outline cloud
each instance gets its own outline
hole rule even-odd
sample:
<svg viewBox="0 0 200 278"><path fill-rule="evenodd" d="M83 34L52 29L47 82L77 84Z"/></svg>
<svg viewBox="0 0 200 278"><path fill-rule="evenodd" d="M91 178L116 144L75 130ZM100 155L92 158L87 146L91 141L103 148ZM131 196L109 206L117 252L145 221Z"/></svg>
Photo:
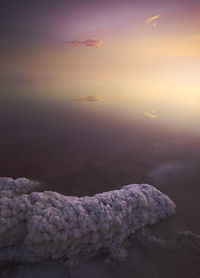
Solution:
<svg viewBox="0 0 200 278"><path fill-rule="evenodd" d="M96 254L96 252L102 249L110 250L111 255L119 258L124 259L124 252L120 252L119 245L131 234L149 224L154 224L167 217L175 214L175 204L165 195L152 186L147 184L132 184L123 187L119 190L106 192L89 197L64 196L56 192L49 191L24 194L15 196L15 190L10 196L1 194L0 203L0 217L1 221L0 232L0 260L6 261L29 262L42 262L49 259L56 260L65 260L66 263L72 263L76 257ZM12 188L16 180L3 178L5 179L0 179L0 191ZM24 179L18 179L17 182L22 189L24 185ZM26 179L25 184L33 183Z"/></svg>
<svg viewBox="0 0 200 278"><path fill-rule="evenodd" d="M152 110L151 113L147 112L144 112L144 114L145 116L153 119L157 118L156 111L154 110Z"/></svg>
<svg viewBox="0 0 200 278"><path fill-rule="evenodd" d="M154 21L160 17L159 13L158 15L148 18L147 18L146 22L149 23L153 22Z"/></svg>
<svg viewBox="0 0 200 278"><path fill-rule="evenodd" d="M104 47L103 46L103 41L101 40L88 39L84 41L77 41L79 40L71 41L65 41L65 43L70 44L71 44L75 47L86 46L100 48Z"/></svg>
<svg viewBox="0 0 200 278"><path fill-rule="evenodd" d="M98 95L94 96L78 96L73 100L78 101L82 101L95 102L99 102L103 101L103 97L101 95Z"/></svg>

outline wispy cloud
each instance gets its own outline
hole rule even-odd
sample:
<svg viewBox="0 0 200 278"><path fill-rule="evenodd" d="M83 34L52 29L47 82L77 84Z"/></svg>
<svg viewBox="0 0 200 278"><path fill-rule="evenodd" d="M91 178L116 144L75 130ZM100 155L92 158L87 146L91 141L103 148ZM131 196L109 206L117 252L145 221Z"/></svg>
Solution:
<svg viewBox="0 0 200 278"><path fill-rule="evenodd" d="M72 41L65 41L65 43L70 44L71 44L75 47L86 46L100 48L104 47L103 46L103 42L102 40L86 39L88 40L80 41L76 40Z"/></svg>
<svg viewBox="0 0 200 278"><path fill-rule="evenodd" d="M146 22L149 23L153 22L154 21L160 17L159 13L158 15L157 15L147 18Z"/></svg>
<svg viewBox="0 0 200 278"><path fill-rule="evenodd" d="M95 102L99 102L103 101L103 99L102 95L98 95L94 96L78 96L73 100L76 101L82 101Z"/></svg>
<svg viewBox="0 0 200 278"><path fill-rule="evenodd" d="M144 114L145 116L153 119L157 118L157 115L155 110L150 111L152 112L144 112Z"/></svg>

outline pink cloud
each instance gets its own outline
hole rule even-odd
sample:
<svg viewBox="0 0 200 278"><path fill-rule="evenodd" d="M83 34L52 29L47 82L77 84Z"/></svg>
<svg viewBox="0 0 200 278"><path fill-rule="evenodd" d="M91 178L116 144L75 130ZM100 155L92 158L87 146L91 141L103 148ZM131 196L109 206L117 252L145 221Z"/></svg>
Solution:
<svg viewBox="0 0 200 278"><path fill-rule="evenodd" d="M65 41L65 43L70 44L71 44L75 47L84 46L88 46L92 47L101 48L103 47L103 41L101 40L88 39L84 41L77 41L79 40L71 41Z"/></svg>
<svg viewBox="0 0 200 278"><path fill-rule="evenodd" d="M147 18L146 22L149 23L150 23L159 18L161 16L159 14L148 18Z"/></svg>

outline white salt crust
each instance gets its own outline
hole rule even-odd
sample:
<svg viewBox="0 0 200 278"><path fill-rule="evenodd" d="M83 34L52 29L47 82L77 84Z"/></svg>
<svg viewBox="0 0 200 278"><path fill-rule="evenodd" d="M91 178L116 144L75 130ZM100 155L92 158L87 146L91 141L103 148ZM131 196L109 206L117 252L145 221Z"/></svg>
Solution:
<svg viewBox="0 0 200 278"><path fill-rule="evenodd" d="M147 184L136 184L124 186L119 190L115 190L95 195L91 197L78 197L64 196L58 193L49 191L29 193L39 184L24 178L15 180L9 178L0 178L0 260L10 260L32 262L39 262L50 259L57 260L59 259L72 260L81 254L94 254L99 250L104 248L111 252L116 252L117 247L131 234L145 226L153 224L175 213L175 205L168 197L152 186Z"/></svg>

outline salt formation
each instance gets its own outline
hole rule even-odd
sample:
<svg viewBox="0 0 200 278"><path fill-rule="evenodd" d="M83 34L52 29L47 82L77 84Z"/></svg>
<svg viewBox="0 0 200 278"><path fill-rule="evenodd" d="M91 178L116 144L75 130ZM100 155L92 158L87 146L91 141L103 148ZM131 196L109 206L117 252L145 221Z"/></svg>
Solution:
<svg viewBox="0 0 200 278"><path fill-rule="evenodd" d="M0 198L6 197L11 198L24 194L26 194L30 193L34 191L39 187L39 183L34 181L30 181L29 179L23 178L19 178L15 180L11 178L0 178Z"/></svg>
<svg viewBox="0 0 200 278"><path fill-rule="evenodd" d="M28 189L32 188L33 182L26 179L19 179L15 180L3 178L0 183L0 260L10 260L34 262L40 262L47 259L64 259L69 261L81 254L93 254L102 248L112 252L117 249L127 236L146 225L153 224L175 213L175 204L165 195L150 185L144 184L127 185L118 190L97 194L91 197L79 197L64 196L58 193L49 191L41 192L35 192L18 196L19 192L24 193L28 193ZM14 185L21 190L13 190ZM24 190L22 184L26 186ZM7 190L10 194L5 194Z"/></svg>

